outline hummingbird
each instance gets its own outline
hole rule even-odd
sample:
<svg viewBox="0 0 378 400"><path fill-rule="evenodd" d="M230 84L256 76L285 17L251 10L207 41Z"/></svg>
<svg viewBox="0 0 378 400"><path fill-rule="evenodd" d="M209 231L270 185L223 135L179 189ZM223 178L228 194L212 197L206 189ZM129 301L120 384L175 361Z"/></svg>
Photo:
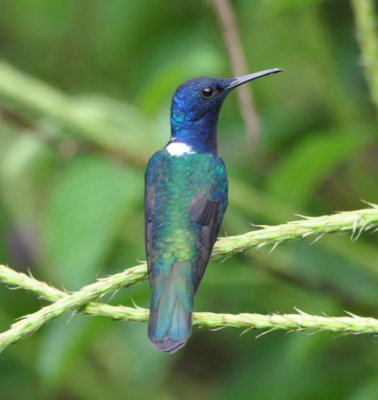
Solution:
<svg viewBox="0 0 378 400"><path fill-rule="evenodd" d="M220 110L224 100L233 89L245 83L264 76L280 72L282 69L275 68L235 78L200 77L186 81L177 88L172 99L170 120L171 136L166 146L153 154L148 163L145 175L145 242L150 285L152 290L148 328L148 337L156 349L172 354L184 346L191 334L192 326L192 311L194 295L205 272L227 206L228 190L227 174L223 160L217 154L217 126Z"/></svg>

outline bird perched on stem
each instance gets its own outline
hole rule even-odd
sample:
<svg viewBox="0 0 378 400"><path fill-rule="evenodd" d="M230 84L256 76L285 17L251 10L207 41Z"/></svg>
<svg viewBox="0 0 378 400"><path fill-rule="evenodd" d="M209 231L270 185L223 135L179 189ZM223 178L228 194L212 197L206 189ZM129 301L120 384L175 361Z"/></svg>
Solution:
<svg viewBox="0 0 378 400"><path fill-rule="evenodd" d="M281 69L271 69L236 78L222 78L202 77L186 81L178 87L173 97L171 108L171 137L167 145L152 156L148 164L145 176L145 240L150 284L152 288L148 334L151 341L156 348L171 354L184 346L191 333L193 298L206 268L227 206L228 185L225 167L221 158L217 156L217 122L222 103L231 90L245 83L264 76L282 71Z"/></svg>

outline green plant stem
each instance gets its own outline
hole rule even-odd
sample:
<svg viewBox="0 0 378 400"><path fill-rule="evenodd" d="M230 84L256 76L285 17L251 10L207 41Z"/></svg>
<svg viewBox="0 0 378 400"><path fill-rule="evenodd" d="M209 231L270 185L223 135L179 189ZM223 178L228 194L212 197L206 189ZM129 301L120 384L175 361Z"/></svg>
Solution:
<svg viewBox="0 0 378 400"><path fill-rule="evenodd" d="M24 317L12 325L10 329L0 335L0 351L7 346L16 342L25 336L32 333L50 320L59 316L68 311L80 309L86 313L104 316L114 319L124 319L136 321L147 321L149 310L96 303L92 302L107 293L138 282L146 278L147 272L146 264L142 264L114 275L100 279L95 283L86 286L74 293L70 294L48 285L22 273L17 272L0 264L0 281L8 285L32 291L45 299L54 303ZM372 204L372 208L313 218L308 217L304 220L293 221L285 224L265 228L238 236L222 238L218 240L214 249L214 255L230 255L254 247L260 247L269 243L276 245L284 241L292 240L309 236L346 230L351 231L356 239L362 231L375 227L378 223L378 207ZM216 328L228 326L238 328L297 329L319 329L334 332L359 333L378 333L378 321L372 318L350 317L329 317L311 316L304 313L289 315L278 315L240 314L236 315L205 313L194 313L193 320L194 325Z"/></svg>
<svg viewBox="0 0 378 400"><path fill-rule="evenodd" d="M10 329L0 335L0 352L9 345L15 343L23 337L32 333L50 320L68 311L78 309L83 306L82 310L87 313L114 319L142 322L147 322L149 315L149 310L122 306L114 306L97 303L88 303L109 291L125 286L125 280L129 285L139 282L145 276L145 266L141 265L127 270L120 274L105 278L94 284L86 286L76 293L70 294L65 293L44 283L16 272L5 266L0 266L1 280L6 283L18 286L36 292L45 298L56 302L41 309L37 312L26 316L18 322L14 323ZM276 314L266 315L241 313L243 314L218 314L207 312L193 313L193 325L201 327L213 328L223 328L228 327L249 329L290 330L301 330L324 331L348 334L357 334L378 333L378 320L371 318L365 318L352 315L347 317L314 316L301 312L297 314L286 314L282 315Z"/></svg>
<svg viewBox="0 0 378 400"><path fill-rule="evenodd" d="M374 0L351 0L352 7L354 12L357 35L360 44L362 55L362 59L373 102L378 112L378 49L377 26L376 12L375 7Z"/></svg>
<svg viewBox="0 0 378 400"><path fill-rule="evenodd" d="M291 240L302 239L308 237L313 237L320 238L323 234L344 231L351 231L352 235L355 239L364 231L372 228L378 224L378 206L371 204L372 208L347 212L341 212L336 214L317 217L303 217L303 220L292 221L288 223L275 226L264 226L264 228L256 231L252 231L242 235L225 237L218 240L214 248L213 255L221 255L228 256L255 247L259 248L266 245L273 245L274 248L281 243Z"/></svg>
<svg viewBox="0 0 378 400"><path fill-rule="evenodd" d="M0 352L7 346L16 342L23 337L32 333L38 329L44 324L70 310L76 310L89 303L99 298L106 293L134 284L144 279L146 275L146 265L141 265L125 270L124 272L100 279L95 283L86 286L74 293L67 295L57 289L50 287L45 283L41 283L34 279L26 276L25 274L18 274L14 271L8 276L9 268L1 265L1 272L7 274L7 278L2 280L3 282L30 290L45 298L56 302L48 306L43 307L38 311L32 314L26 316L12 325L10 329L0 335Z"/></svg>
<svg viewBox="0 0 378 400"><path fill-rule="evenodd" d="M133 138L133 133L130 133L112 124L104 113L87 105L78 99L69 96L40 80L32 77L18 70L11 65L5 62L0 60L0 96L6 98L16 104L53 119L69 130L74 133L78 132L80 137L84 138L97 146L116 154L120 154L130 161L136 164L145 164L145 145L140 144L136 144Z"/></svg>

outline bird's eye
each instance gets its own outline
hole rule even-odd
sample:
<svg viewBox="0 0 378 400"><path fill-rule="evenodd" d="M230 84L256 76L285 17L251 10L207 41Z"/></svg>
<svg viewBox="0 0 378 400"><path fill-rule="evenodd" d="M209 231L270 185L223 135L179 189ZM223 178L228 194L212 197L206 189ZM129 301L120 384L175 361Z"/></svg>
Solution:
<svg viewBox="0 0 378 400"><path fill-rule="evenodd" d="M213 96L215 92L215 90L211 87L204 87L201 91L201 95L205 98L209 98Z"/></svg>

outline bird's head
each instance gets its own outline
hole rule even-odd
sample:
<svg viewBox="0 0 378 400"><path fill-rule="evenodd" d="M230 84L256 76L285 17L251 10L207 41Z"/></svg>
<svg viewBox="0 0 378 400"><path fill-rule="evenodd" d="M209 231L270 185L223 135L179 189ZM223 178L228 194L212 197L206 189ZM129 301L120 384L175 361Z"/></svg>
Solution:
<svg viewBox="0 0 378 400"><path fill-rule="evenodd" d="M223 78L201 77L186 81L177 88L172 100L171 113L171 122L173 130L184 128L203 119L206 115L213 116L217 119L221 106L228 93L233 89L245 83L264 76L282 71L282 69L275 68L235 78Z"/></svg>

